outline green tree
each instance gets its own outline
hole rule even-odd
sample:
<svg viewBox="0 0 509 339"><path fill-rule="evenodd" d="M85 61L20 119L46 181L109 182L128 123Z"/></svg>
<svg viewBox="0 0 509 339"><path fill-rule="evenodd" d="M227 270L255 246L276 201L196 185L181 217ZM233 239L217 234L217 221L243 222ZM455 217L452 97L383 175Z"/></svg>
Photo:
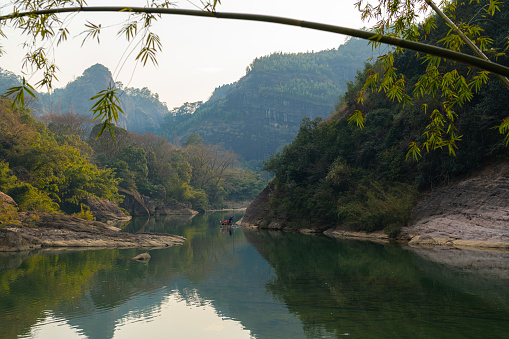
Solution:
<svg viewBox="0 0 509 339"><path fill-rule="evenodd" d="M89 160L90 148L77 137L69 136L63 136L57 140L52 132L47 129L44 124L35 121L27 110L18 108L11 109L9 101L5 99L0 99L0 155L1 171L0 188L13 197L22 210L40 210L55 212L60 208L69 212L75 212L80 209L80 205L89 197L106 198L114 202L120 201L116 186L118 181L114 176L112 170L104 169L99 169Z"/></svg>
<svg viewBox="0 0 509 339"><path fill-rule="evenodd" d="M405 52L399 47L379 57L376 66L370 70L358 97L358 102L363 103L366 90L384 92L388 99L405 104L429 97L440 101L435 105L423 104L424 114L429 117L429 122L424 128L422 140L413 140L408 147L407 158L411 157L416 160L421 157L422 151L429 152L433 150L445 148L450 155L456 155L457 143L463 139L457 127L461 106L473 99L475 93L479 93L488 81L490 72L484 69L476 69L449 62L440 57L428 55L418 56L426 65L425 69L414 84L411 93L407 88L408 79L403 73L399 73L395 64L396 56ZM438 6L431 0L426 0L401 2L397 0L383 0L374 5L362 0L356 4L364 19L375 19L377 23L373 31L378 35L387 35L414 41L426 40L442 45L449 50L461 52L469 50L484 60L489 61L487 55L497 58L505 56L505 51L509 46L504 32L503 38L496 36L498 29L490 29L491 37L485 34L492 21L505 21L504 4L496 0L473 0L468 4L455 1L440 1ZM505 117L497 127L501 134L505 135L505 143L509 146L509 117ZM356 110L349 116L349 121L362 128L365 119L360 110ZM505 76L494 74L509 91L509 81ZM432 11L436 15L429 15L422 21L419 14ZM371 43L376 47L380 45L376 40Z"/></svg>

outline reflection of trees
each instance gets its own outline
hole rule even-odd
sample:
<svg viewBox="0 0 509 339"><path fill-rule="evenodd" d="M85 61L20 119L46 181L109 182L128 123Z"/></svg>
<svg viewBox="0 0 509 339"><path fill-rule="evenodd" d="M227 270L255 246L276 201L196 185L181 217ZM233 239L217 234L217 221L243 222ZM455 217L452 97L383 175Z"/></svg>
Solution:
<svg viewBox="0 0 509 339"><path fill-rule="evenodd" d="M0 312L2 316L0 332L2 338L16 338L21 334L26 334L32 324L44 317L44 311L55 307L64 300L78 300L82 295L84 291L88 290L93 286L95 277L99 271L111 269L115 263L114 259L118 256L118 250L108 251L84 251L68 253L36 254L30 256L17 268L0 272Z"/></svg>
<svg viewBox="0 0 509 339"><path fill-rule="evenodd" d="M148 264L137 263L130 258L148 249L62 250L0 255L0 339L16 338L20 335L27 334L31 327L46 316L45 312L49 311L73 321L73 325L87 330L90 338L94 338L93 333L100 333L94 321L100 321L103 334L113 330L116 320L135 310L123 306L133 301L135 295L167 287L179 274L194 282L202 280L220 264L223 265L230 254L229 245L232 239L228 237L220 236L218 220L224 216L219 213L198 216L176 228L175 219L164 217L146 227L147 231L153 232L176 233L186 236L188 240L183 246L149 250L152 258ZM150 310L162 302L164 292L159 299L138 301L151 305L135 305ZM122 311L103 313L99 320L93 315L110 309L118 309ZM141 218L142 226L146 221Z"/></svg>
<svg viewBox="0 0 509 339"><path fill-rule="evenodd" d="M463 337L483 333L491 333L494 337L506 335L509 324L500 321L509 317L508 310L501 311L497 306L487 302L474 295L464 293L454 287L436 281L418 269L414 262L415 256L396 246L375 244L368 242L350 241L275 232L244 231L246 238L269 262L276 272L276 278L265 287L276 298L285 303L289 310L301 319L306 333L313 338L326 332L338 337L347 332L356 337L414 337Z"/></svg>

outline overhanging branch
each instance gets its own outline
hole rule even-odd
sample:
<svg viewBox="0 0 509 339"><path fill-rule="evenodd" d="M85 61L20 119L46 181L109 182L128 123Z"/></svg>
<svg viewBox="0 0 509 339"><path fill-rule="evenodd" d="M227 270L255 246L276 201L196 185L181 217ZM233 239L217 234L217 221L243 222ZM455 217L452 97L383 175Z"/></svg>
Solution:
<svg viewBox="0 0 509 339"><path fill-rule="evenodd" d="M411 50L444 58L456 61L501 75L509 77L509 67L466 54L435 46L378 34L361 30L332 25L273 16L241 13L215 12L181 9L156 8L134 7L104 6L96 6L92 7L80 7L58 8L26 12L15 13L8 15L0 16L0 21L4 21L20 17L31 15L38 15L77 12L94 12L143 13L177 15L192 16L262 22L272 23L299 27L345 35L378 42Z"/></svg>

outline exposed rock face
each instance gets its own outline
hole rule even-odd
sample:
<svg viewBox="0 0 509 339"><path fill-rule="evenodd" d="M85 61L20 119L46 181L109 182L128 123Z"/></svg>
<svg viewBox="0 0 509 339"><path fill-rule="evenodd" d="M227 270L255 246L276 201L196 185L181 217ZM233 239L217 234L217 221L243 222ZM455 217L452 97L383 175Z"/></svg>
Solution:
<svg viewBox="0 0 509 339"><path fill-rule="evenodd" d="M121 189L119 189L120 194L125 195L124 201L120 206L124 208L133 216L148 215L196 215L198 212L191 209L191 204L180 203L174 200L169 202L164 205L159 205L153 200L136 192L132 192Z"/></svg>
<svg viewBox="0 0 509 339"><path fill-rule="evenodd" d="M87 198L86 204L90 207L90 211L96 218L99 221L107 223L111 223L119 221L126 221L131 219L131 216L127 216L119 207L110 201L106 199L99 199Z"/></svg>
<svg viewBox="0 0 509 339"><path fill-rule="evenodd" d="M0 228L0 252L21 251L28 250L41 246L37 246L19 234L15 231L8 229Z"/></svg>
<svg viewBox="0 0 509 339"><path fill-rule="evenodd" d="M44 247L165 247L182 244L185 238L179 236L166 234L140 233L134 234L120 232L118 228L96 221L87 221L79 218L63 215L44 213L46 214L21 213L21 225L13 224L7 224L5 229L0 229L0 251L18 251Z"/></svg>
<svg viewBox="0 0 509 339"><path fill-rule="evenodd" d="M124 196L124 201L119 205L123 208L128 211L131 216L150 215L150 211L146 205L144 200L140 194L136 192L133 192L122 189L119 189L119 193Z"/></svg>
<svg viewBox="0 0 509 339"><path fill-rule="evenodd" d="M164 205L157 206L155 210L155 214L158 215L194 215L198 213L198 212L191 209L189 204L187 205L174 200Z"/></svg>
<svg viewBox="0 0 509 339"><path fill-rule="evenodd" d="M0 202L2 201L17 208L18 206L14 200L8 195L0 191Z"/></svg>
<svg viewBox="0 0 509 339"><path fill-rule="evenodd" d="M268 204L270 194L273 189L273 184L269 183L267 186L256 198L247 208L244 215L240 221L239 221L242 226L249 227L260 227L267 223L267 225L272 224L274 226L278 225L280 227L272 227L275 229L281 229L281 225L277 222L273 221L269 223L269 222L265 220L270 211L270 207Z"/></svg>
<svg viewBox="0 0 509 339"><path fill-rule="evenodd" d="M0 192L0 225L6 222L10 222L18 217L18 206L14 200L9 195L5 194L2 192Z"/></svg>
<svg viewBox="0 0 509 339"><path fill-rule="evenodd" d="M487 168L476 175L458 182L436 190L430 193L418 203L413 212L414 223L410 226L403 229L401 236L407 238L410 244L463 246L496 247L509 247L509 164L507 162Z"/></svg>

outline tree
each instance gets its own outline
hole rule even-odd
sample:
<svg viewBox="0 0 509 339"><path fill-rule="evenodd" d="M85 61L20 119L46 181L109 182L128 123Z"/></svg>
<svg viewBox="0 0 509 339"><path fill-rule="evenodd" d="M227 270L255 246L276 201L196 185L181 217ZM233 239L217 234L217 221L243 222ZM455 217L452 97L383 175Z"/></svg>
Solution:
<svg viewBox="0 0 509 339"><path fill-rule="evenodd" d="M406 104L424 97L440 98L440 104L434 107L423 106L425 114L429 114L429 123L424 129L422 142L412 141L408 147L407 160L410 156L416 160L421 156L421 152L446 148L450 155L455 155L457 144L462 138L456 126L459 117L457 112L465 102L472 100L474 94L479 92L489 79L489 72L484 69L477 70L453 64L450 68L441 57L427 55L421 58L426 62L425 72L419 77L410 95L406 87L407 80L403 74L398 72L394 64L395 56L405 51L398 47L396 49L379 57L376 69L371 70L358 97L360 104L365 100L364 91L369 89L373 91L385 92L388 98ZM356 4L364 19L376 19L377 23L374 29L375 33L416 41L424 39L431 40L441 43L448 49L460 52L469 49L476 55L484 60L490 61L484 53L488 53L497 58L505 55L505 50L509 47L507 39L503 45L498 45L494 39L483 34L485 30L476 17L497 19L501 14L502 3L496 0L483 1L479 0L470 1L469 5L456 2L441 1L438 6L431 0L406 1L390 0L382 0L374 6L362 0ZM505 144L509 146L509 117L505 117L497 127L500 133L505 135ZM362 128L365 119L360 110L355 110L348 120ZM449 30L441 36L435 37L438 25L436 20L442 20ZM494 74L508 90L509 81L504 75ZM432 11L436 14L426 16L424 21L419 21L419 13L428 13ZM468 17L469 21L452 22L451 17L456 19ZM457 15L460 10L464 12L470 10L471 15ZM372 42L376 48L380 43ZM443 7L443 12L439 7Z"/></svg>
<svg viewBox="0 0 509 339"><path fill-rule="evenodd" d="M68 112L64 114L48 113L40 117L40 120L44 122L50 130L59 135L77 135L83 140L87 137L91 130L92 126L91 120L89 116L82 115L72 112Z"/></svg>
<svg viewBox="0 0 509 339"><path fill-rule="evenodd" d="M15 3L12 14L0 17L1 24L9 20L15 28L25 31L31 38L25 45L28 49L25 59L25 65L43 71L43 77L36 85L50 87L56 75L57 66L46 57L46 50L43 44L46 40L54 39L59 43L67 39L70 33L66 28L60 29L59 13L98 11L125 12L130 17L118 33L130 41L139 40L139 49L135 52L137 60L145 65L149 61L157 65L157 54L162 48L159 37L151 30L153 23L159 19L162 14L171 14L269 22L349 35L371 40L376 44L385 43L397 46L397 52L403 48L416 50L428 55L430 69L428 75L432 75L440 63L440 57L459 61L483 69L467 81L465 77L449 71L442 79L445 85L440 88L443 92L450 92L459 97L448 101L443 113L437 115L434 109L431 123L426 127L425 134L430 136L422 147L428 149L447 147L452 154L459 138L454 127L454 106L459 105L470 97L473 89L478 90L487 80L488 71L509 77L509 68L480 58L458 52L462 44L458 42L455 34L447 34L444 41L447 48L441 48L416 42L421 35L417 24L419 12L424 11L432 4L431 0L407 1L402 3L398 0L382 0L375 6L368 4L362 7L362 0L357 4L364 18L374 17L381 18L375 32L371 32L317 23L270 16L235 13L220 13L215 11L220 0L204 2L204 11L183 10L171 8L172 4L167 0L161 1L151 0L146 7L87 7L84 0L69 0L47 1L20 0ZM114 135L112 124L116 122L121 109L117 90L113 84L90 99L97 100L92 107L94 118L104 122L98 136L107 128ZM393 58L390 53L381 60L381 72L384 76L378 88L386 91L391 99L409 100L409 96L404 93L405 78L396 75L391 61ZM35 98L33 87L22 78L22 84L12 88L6 93L14 97L14 104L23 105L25 93ZM425 76L415 92L419 95L430 94L435 95L433 88L441 84L429 83L434 77ZM479 31L474 25L460 27L476 38L482 51L488 47L490 40L479 36ZM101 32L101 26L88 23L84 39L98 39ZM502 6L498 0L490 0L486 12L493 16ZM509 119L505 119L499 126L499 132L506 135L506 143L509 143ZM350 120L361 126L364 119L360 111L355 111ZM434 20L425 20L422 30L427 35L434 24ZM376 88L380 76L375 76L367 82L366 88ZM410 147L410 152L417 158L420 147L414 142ZM449 126L444 130L435 127L444 123ZM453 2L448 8L453 10L455 6Z"/></svg>

